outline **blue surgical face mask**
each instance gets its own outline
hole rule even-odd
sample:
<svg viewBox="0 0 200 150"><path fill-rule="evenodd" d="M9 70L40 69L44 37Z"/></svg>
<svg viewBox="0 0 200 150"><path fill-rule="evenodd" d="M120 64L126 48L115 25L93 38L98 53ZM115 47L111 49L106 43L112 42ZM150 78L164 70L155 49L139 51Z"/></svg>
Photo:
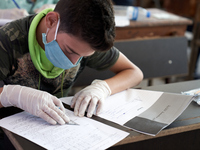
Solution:
<svg viewBox="0 0 200 150"><path fill-rule="evenodd" d="M69 69L78 65L82 58L81 56L78 61L77 60L76 64L73 64L63 52L60 47L56 40L58 28L59 26L60 20L59 18L55 33L54 40L48 43L47 43L46 39L46 35L47 35L49 29L48 28L46 34L44 33L42 33L42 36L43 42L45 46L45 52L46 56L51 63L56 67L64 69Z"/></svg>

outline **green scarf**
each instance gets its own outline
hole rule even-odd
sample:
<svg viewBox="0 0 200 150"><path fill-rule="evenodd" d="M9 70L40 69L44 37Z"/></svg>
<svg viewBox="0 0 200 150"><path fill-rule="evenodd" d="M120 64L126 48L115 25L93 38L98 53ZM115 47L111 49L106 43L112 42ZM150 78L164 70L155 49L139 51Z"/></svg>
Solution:
<svg viewBox="0 0 200 150"><path fill-rule="evenodd" d="M28 38L29 50L32 61L36 69L46 78L55 78L61 74L61 73L65 70L54 66L47 58L45 54L45 52L38 43L36 37L36 30L37 26L42 18L49 12L53 11L53 9L49 8L50 9L46 9L37 14L33 20L30 27L29 32Z"/></svg>

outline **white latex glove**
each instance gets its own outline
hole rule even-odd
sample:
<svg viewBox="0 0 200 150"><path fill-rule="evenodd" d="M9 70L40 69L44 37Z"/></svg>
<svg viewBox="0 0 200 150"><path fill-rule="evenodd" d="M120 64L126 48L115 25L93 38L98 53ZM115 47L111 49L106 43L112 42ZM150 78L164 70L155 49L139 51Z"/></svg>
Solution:
<svg viewBox="0 0 200 150"><path fill-rule="evenodd" d="M0 101L1 103L4 107L15 106L28 112L36 116L40 117L46 121L51 124L56 124L57 122L60 124L65 124L65 122L69 122L69 118L65 115L65 110L63 105L59 99L58 99L54 96L46 92L27 87L18 85L4 85L3 90L0 96Z"/></svg>
<svg viewBox="0 0 200 150"><path fill-rule="evenodd" d="M14 19L12 20L19 19L25 17L29 15L27 11L28 10L22 9L15 8L11 9L0 9L0 18L3 19Z"/></svg>
<svg viewBox="0 0 200 150"><path fill-rule="evenodd" d="M111 91L108 85L105 81L99 80L94 80L91 85L88 86L77 93L75 95L72 100L71 105L72 108L74 108L74 114L81 117L84 116L86 110L88 107L87 113L87 117L91 117L93 114L95 110L95 109L97 105L97 109L96 113L98 114L101 111L104 101L107 97L111 95Z"/></svg>

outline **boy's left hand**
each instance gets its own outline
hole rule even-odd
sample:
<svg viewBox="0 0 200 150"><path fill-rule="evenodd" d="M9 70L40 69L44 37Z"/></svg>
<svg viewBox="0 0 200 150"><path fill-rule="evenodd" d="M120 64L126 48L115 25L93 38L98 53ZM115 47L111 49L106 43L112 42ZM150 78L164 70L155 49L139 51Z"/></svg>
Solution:
<svg viewBox="0 0 200 150"><path fill-rule="evenodd" d="M95 109L97 105L97 109L96 113L98 114L101 110L103 105L104 100L109 96L111 95L111 91L108 85L105 81L99 80L94 80L91 85L88 86L77 93L75 95L72 100L71 105L72 108L74 108L74 114L81 117L84 116L85 112L88 106L87 115L87 117L92 117L93 114L95 110Z"/></svg>

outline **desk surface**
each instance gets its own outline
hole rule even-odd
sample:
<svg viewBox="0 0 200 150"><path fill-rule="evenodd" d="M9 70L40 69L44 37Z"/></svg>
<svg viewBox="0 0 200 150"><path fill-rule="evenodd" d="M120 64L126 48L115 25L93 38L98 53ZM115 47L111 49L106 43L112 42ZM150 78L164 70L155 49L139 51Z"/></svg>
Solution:
<svg viewBox="0 0 200 150"><path fill-rule="evenodd" d="M151 17L142 21L131 21L129 26L121 27L116 27L116 40L124 40L142 38L157 37L176 36L184 36L184 34L188 25L190 25L193 23L190 19L175 15L159 9L153 8L151 9L147 9L151 12L151 16L156 15L154 14L166 15L170 15L175 16L167 19L158 19L154 17Z"/></svg>
<svg viewBox="0 0 200 150"><path fill-rule="evenodd" d="M187 25L192 24L192 20L191 20L187 18L176 15L165 11L160 9L154 8L148 8L150 9L146 9L151 12L151 17L149 18L147 18L142 21L131 21L129 27L128 25L127 28L138 27L145 27L149 26L147 27L159 26L164 25L162 26L172 25L170 26L179 25ZM155 17L154 15L163 15L163 19L159 18L161 19ZM169 15L169 17L167 16L165 15ZM125 28L126 28L126 27L122 27Z"/></svg>
<svg viewBox="0 0 200 150"><path fill-rule="evenodd" d="M138 133L134 131L132 131L128 129L116 124L97 117L92 117L95 119L104 123L129 132L130 134L128 137L118 143L113 147L110 149L114 149L118 146L119 146L145 140L172 135L179 133L183 133L183 132L195 130L200 129L200 109L198 105L194 102L193 101L183 113L182 113L180 117L175 120L172 124L165 129L163 130L157 135L155 137ZM142 88L146 90L163 91L163 92L180 93L181 91L185 91L200 87L200 80L192 80L194 81L189 81L177 83L167 84L163 85L153 86ZM9 131L4 129L4 131L7 135L13 144L17 149L42 150L43 150L43 148L17 135L12 133Z"/></svg>

